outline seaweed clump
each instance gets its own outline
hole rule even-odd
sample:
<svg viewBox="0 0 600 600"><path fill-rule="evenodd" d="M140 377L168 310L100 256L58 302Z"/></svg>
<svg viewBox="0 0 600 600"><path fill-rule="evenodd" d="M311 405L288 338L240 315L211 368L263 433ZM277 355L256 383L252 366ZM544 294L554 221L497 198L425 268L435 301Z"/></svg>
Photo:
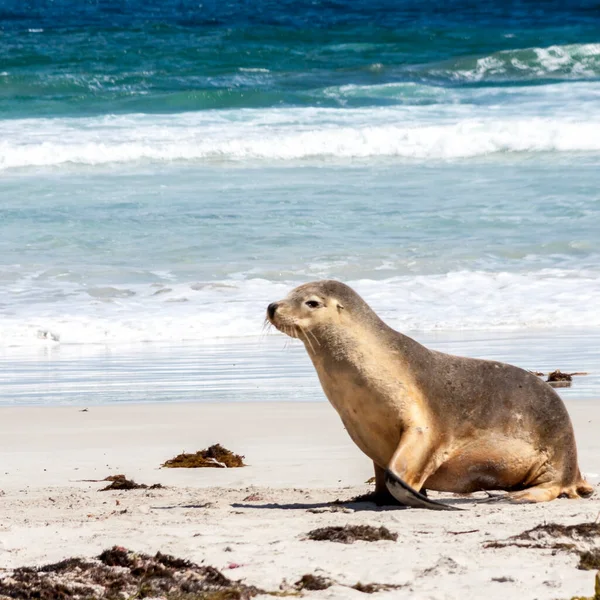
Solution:
<svg viewBox="0 0 600 600"><path fill-rule="evenodd" d="M322 590L327 589L335 583L330 579L319 575L305 574L293 586L299 591L305 590L312 591Z"/></svg>
<svg viewBox="0 0 600 600"><path fill-rule="evenodd" d="M567 387L571 386L572 380L572 375L567 373L563 373L558 369L548 374L547 383L554 387Z"/></svg>
<svg viewBox="0 0 600 600"><path fill-rule="evenodd" d="M582 372L564 373L558 369L557 369L547 374L546 383L553 387L567 387L571 386L573 376L583 376L589 374L586 372ZM542 372L536 371L531 371L529 372L539 377L544 377L546 374Z"/></svg>
<svg viewBox="0 0 600 600"><path fill-rule="evenodd" d="M214 444L208 448L194 453L182 453L165 462L161 467L174 468L231 468L248 466L243 462L244 456L238 455L218 444Z"/></svg>
<svg viewBox="0 0 600 600"><path fill-rule="evenodd" d="M568 387L571 385L573 376L588 375L584 372L564 373L557 369L554 371L549 373L546 382L555 387Z"/></svg>
<svg viewBox="0 0 600 600"><path fill-rule="evenodd" d="M572 375L568 373L563 373L558 369L548 374L547 382L569 381L568 382L572 381Z"/></svg>
<svg viewBox="0 0 600 600"><path fill-rule="evenodd" d="M396 541L399 534L390 531L385 526L376 527L365 525L346 525L344 526L333 526L320 528L310 531L307 535L308 539L319 541L330 541L348 544L353 543L358 540L371 542L383 540Z"/></svg>
<svg viewBox="0 0 600 600"><path fill-rule="evenodd" d="M110 481L111 483L105 487L100 489L99 491L121 490L142 489L161 489L165 487L161 484L154 484L149 486L145 484L139 484L132 480L128 479L122 474L107 477L102 481Z"/></svg>
<svg viewBox="0 0 600 600"><path fill-rule="evenodd" d="M520 540L539 540L545 536L553 538L564 537L574 539L583 538L581 539L593 538L600 535L600 522L583 523L572 525L565 525L554 523L548 523L537 526L512 537L511 539Z"/></svg>
<svg viewBox="0 0 600 600"><path fill-rule="evenodd" d="M379 584L375 583L363 584L359 582L354 585L350 587L360 592L369 594L396 589L398 589L405 586L400 585L388 584Z"/></svg>
<svg viewBox="0 0 600 600"><path fill-rule="evenodd" d="M580 561L577 568L581 570L600 570L600 548L595 548L589 551L585 551L580 553Z"/></svg>
<svg viewBox="0 0 600 600"><path fill-rule="evenodd" d="M78 558L72 558L39 568L20 568L0 578L0 596L21 600L37 599L42 600L120 600L124 598L142 598L159 597L169 600L248 600L263 591L227 578L215 568L210 566L199 566L189 561L158 553L154 556L135 553L121 547L115 546L89 561Z"/></svg>
<svg viewBox="0 0 600 600"><path fill-rule="evenodd" d="M554 539L561 538L571 539L575 542L583 540L586 541L594 538L600 535L600 522L599 522L570 525L564 525L556 523L548 523L542 524L516 535L512 536L505 541L494 541L486 543L483 547L490 548L500 548L511 546L553 549L562 550L576 550L576 543L553 542L549 542L548 538Z"/></svg>
<svg viewBox="0 0 600 600"><path fill-rule="evenodd" d="M593 570L600 569L600 548L583 549L581 544L586 545L600 536L600 522L590 522L571 525L565 525L554 523L548 523L540 525L516 535L512 536L505 541L494 541L484 544L484 548L504 548L510 546L545 549L573 553L579 556L580 561L577 568L583 570ZM564 541L555 541L560 539Z"/></svg>
<svg viewBox="0 0 600 600"><path fill-rule="evenodd" d="M365 584L358 582L352 586L345 584L341 584L329 578L320 575L306 574L294 584L294 588L298 591L315 591L327 589L333 585L341 585L358 591L364 593L370 594L382 591L397 589L405 586L400 585L371 583Z"/></svg>

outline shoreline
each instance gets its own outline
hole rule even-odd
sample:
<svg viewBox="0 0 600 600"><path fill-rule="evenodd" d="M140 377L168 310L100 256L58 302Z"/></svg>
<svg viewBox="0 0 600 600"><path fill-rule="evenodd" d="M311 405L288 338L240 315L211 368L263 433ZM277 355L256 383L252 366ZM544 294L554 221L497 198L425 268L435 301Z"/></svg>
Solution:
<svg viewBox="0 0 600 600"><path fill-rule="evenodd" d="M273 591L285 580L292 583L307 573L323 574L343 584L361 582L402 585L401 589L379 592L377 598L446 598L477 597L483 586L491 600L511 597L549 599L592 594L595 572L578 570L574 554L529 548L484 548L485 543L501 541L543 523L573 524L594 521L600 511L600 402L591 401L565 401L576 431L581 467L597 491L589 500L559 500L537 505L478 504L472 499L443 494L446 501L459 502L466 511L454 513L380 507L367 503L340 505L333 503L336 499L348 500L371 489L365 482L372 474L371 463L350 440L333 408L326 403L282 402L134 404L91 407L84 413L79 407L0 407L0 512L0 569L51 563L72 556L92 557L115 544L152 555L159 551L219 568L227 577ZM247 467L236 469L160 469L162 462L183 451L194 452L217 442L246 457ZM307 532L318 527L346 524L384 526L399 534L397 541L359 542L350 545L305 540ZM143 484L161 483L165 489L99 492L106 476L120 473ZM303 593L314 598L365 598L360 592L337 585L324 591Z"/></svg>
<svg viewBox="0 0 600 600"><path fill-rule="evenodd" d="M37 347L0 348L0 406L35 405L67 405L85 407L138 403L282 401L326 401L314 369L301 342L291 343L278 333L258 339L225 339L196 342L127 344L98 346L90 345L49 344ZM572 387L556 389L562 398L576 400L600 398L600 331L584 332L569 329L565 330L468 331L408 332L409 336L431 349L458 355L502 361L535 371L589 372L586 376L575 378Z"/></svg>

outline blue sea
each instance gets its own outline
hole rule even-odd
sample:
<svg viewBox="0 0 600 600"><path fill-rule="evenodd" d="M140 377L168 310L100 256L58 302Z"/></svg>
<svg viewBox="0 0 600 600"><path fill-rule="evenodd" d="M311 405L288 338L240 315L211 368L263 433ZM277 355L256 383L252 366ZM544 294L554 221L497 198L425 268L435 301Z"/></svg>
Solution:
<svg viewBox="0 0 600 600"><path fill-rule="evenodd" d="M389 324L432 347L456 353L505 360L531 369L589 371L565 395L600 398L600 9L597 2L355 0L220 0L0 0L0 404L40 404L183 400L322 399L322 392L301 347L263 329L265 307L300 283L321 278L338 278L355 287Z"/></svg>

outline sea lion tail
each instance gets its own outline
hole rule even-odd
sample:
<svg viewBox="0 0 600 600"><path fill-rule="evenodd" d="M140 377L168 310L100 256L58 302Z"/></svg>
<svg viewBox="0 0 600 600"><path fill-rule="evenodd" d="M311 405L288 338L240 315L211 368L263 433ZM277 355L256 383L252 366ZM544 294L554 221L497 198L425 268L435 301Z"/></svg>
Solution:
<svg viewBox="0 0 600 600"><path fill-rule="evenodd" d="M454 511L462 509L439 502L430 499L410 486L394 473L390 469L386 469L385 474L385 482L389 491L398 501L407 506L418 508L423 508L433 510L439 510Z"/></svg>

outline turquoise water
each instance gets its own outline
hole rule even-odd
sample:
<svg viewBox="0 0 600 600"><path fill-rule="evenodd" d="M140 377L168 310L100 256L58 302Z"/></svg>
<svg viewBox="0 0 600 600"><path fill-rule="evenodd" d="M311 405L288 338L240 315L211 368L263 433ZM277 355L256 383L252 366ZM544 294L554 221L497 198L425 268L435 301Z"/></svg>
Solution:
<svg viewBox="0 0 600 600"><path fill-rule="evenodd" d="M62 343L104 343L197 340L260 335L266 306L301 281L332 276L350 282L396 327L403 330L466 330L530 328L599 328L600 258L598 168L588 155L575 161L526 157L456 162L400 163L391 160L359 162L229 165L186 164L48 168L6 173L0 183L3 193L0 302L4 345L40 345L56 337Z"/></svg>
<svg viewBox="0 0 600 600"><path fill-rule="evenodd" d="M514 335L540 340L540 332L556 331L560 340L574 330L581 339L582 362L595 366L594 344L600 329L600 16L594 3L467 2L262 2L114 1L82 3L54 2L0 3L0 347L7 362L13 352L39 357L39 349L151 343L259 343L265 307L302 281L332 276L352 284L393 327L426 335Z"/></svg>

